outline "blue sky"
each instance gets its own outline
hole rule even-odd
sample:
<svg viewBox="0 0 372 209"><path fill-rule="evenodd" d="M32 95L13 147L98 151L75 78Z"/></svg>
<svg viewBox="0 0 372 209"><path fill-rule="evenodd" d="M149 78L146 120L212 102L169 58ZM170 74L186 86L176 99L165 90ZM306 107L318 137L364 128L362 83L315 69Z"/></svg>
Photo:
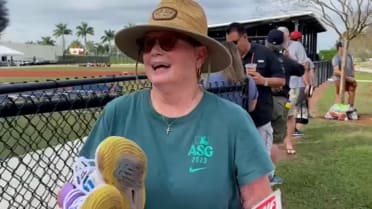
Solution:
<svg viewBox="0 0 372 209"><path fill-rule="evenodd" d="M65 23L74 31L76 26L85 21L95 29L95 36L87 38L98 42L104 30L111 29L116 31L122 28L129 23L142 23L147 21L150 13L159 1L157 0L7 0L7 8L9 9L10 23L8 27L3 33L1 39L2 41L23 42L40 40L42 36L52 36L56 24L61 23ZM263 17L282 14L278 9L279 5L275 6L267 2L272 0L262 0L258 1L254 0L199 0L198 2L203 6L207 15L209 24L212 24L243 20L255 17ZM318 49L327 49L333 46L336 35L330 28L328 31L318 35ZM69 41L76 38L75 34L67 39ZM60 44L61 40L57 40L57 44Z"/></svg>

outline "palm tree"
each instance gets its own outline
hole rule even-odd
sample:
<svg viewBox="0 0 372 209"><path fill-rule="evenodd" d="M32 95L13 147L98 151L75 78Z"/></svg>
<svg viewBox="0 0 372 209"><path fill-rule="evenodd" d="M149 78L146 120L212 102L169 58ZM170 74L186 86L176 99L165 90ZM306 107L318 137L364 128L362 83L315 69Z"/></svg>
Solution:
<svg viewBox="0 0 372 209"><path fill-rule="evenodd" d="M56 25L56 29L55 29L53 34L56 38L61 37L62 39L63 57L65 54L65 35L72 35L72 30L67 27L67 24L61 23L60 23Z"/></svg>
<svg viewBox="0 0 372 209"><path fill-rule="evenodd" d="M82 22L81 25L76 27L77 31L76 34L78 37L82 37L84 40L85 50L87 50L87 35L94 35L94 31L93 27L89 26L86 22Z"/></svg>
<svg viewBox="0 0 372 209"><path fill-rule="evenodd" d="M8 26L9 22L8 13L8 9L5 7L6 1L2 0L0 0L0 32L1 32Z"/></svg>
<svg viewBox="0 0 372 209"><path fill-rule="evenodd" d="M105 29L104 34L101 38L102 43L106 43L107 42L109 46L109 50L108 51L109 55L111 55L112 42L114 39L115 35L115 31L113 30L106 30Z"/></svg>
<svg viewBox="0 0 372 209"><path fill-rule="evenodd" d="M41 37L42 40L37 42L39 43L37 44L45 45L49 45L53 46L55 45L55 41L49 36L45 36L47 37Z"/></svg>

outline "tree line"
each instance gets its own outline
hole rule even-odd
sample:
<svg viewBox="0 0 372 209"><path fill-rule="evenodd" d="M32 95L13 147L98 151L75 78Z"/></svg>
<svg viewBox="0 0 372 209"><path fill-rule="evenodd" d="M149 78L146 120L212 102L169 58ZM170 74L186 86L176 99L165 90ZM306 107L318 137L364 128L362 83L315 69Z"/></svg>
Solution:
<svg viewBox="0 0 372 209"><path fill-rule="evenodd" d="M87 23L83 21L81 24L75 27L75 32L65 23L60 23L55 25L52 36L46 36L41 37L41 40L35 42L33 41L27 41L26 44L31 44L52 45L52 46L56 45L56 40L51 37L61 40L62 44L63 51L63 55L69 54L68 48L84 48L86 53L86 54L103 55L111 55L117 52L117 48L113 46L113 42L115 35L115 31L110 29L104 30L104 34L100 38L100 42L89 41L89 36L94 36L95 32L94 28ZM75 34L77 38L66 46L66 36L71 36ZM129 24L126 27L133 25L134 24Z"/></svg>

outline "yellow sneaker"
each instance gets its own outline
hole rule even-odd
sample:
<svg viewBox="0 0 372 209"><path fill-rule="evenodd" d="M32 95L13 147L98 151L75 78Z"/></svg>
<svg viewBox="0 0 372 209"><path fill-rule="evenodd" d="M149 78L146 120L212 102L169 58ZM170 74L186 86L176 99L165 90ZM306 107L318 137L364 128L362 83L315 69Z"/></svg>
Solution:
<svg viewBox="0 0 372 209"><path fill-rule="evenodd" d="M97 168L102 177L105 182L114 186L120 191L123 197L125 205L130 205L130 209L143 209L145 205L145 179L147 171L147 158L143 150L134 142L123 137L115 136L111 136L104 139L97 148L96 157Z"/></svg>
<svg viewBox="0 0 372 209"><path fill-rule="evenodd" d="M124 201L121 194L119 190L113 186L108 184L104 184L99 186L90 192L84 199L84 200L81 205L80 209L132 209L128 206L130 205L125 205Z"/></svg>

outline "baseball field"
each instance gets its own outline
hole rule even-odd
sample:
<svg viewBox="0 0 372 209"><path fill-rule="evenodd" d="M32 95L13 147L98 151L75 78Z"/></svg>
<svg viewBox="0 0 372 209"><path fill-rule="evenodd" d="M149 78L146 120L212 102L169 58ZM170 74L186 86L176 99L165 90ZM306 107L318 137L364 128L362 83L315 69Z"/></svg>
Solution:
<svg viewBox="0 0 372 209"><path fill-rule="evenodd" d="M112 75L129 75L135 73L135 64L122 64L120 65L113 65L109 67L86 67L75 65L57 65L35 66L13 67L8 68L4 67L0 68L0 83L11 82L36 81L45 81L49 79L58 79L75 78L94 77ZM143 71L143 66L139 65L138 67L138 71L141 72Z"/></svg>

